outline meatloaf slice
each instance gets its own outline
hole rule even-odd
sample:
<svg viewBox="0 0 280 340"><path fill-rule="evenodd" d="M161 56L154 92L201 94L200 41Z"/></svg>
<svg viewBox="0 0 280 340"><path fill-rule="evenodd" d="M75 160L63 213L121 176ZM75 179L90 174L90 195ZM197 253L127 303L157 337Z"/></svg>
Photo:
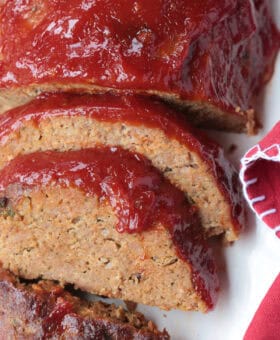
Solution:
<svg viewBox="0 0 280 340"><path fill-rule="evenodd" d="M88 303L64 290L61 286L49 281L43 281L36 283L23 284L10 272L0 268L0 340L13 339L23 339L27 340L36 339L70 339L74 340L83 339L88 340L93 339L97 340L110 339L115 340L119 339L130 340L144 340L169 339L169 335L166 331L160 332L151 321L147 321L142 314L135 312L127 312L123 308L105 304L101 302Z"/></svg>
<svg viewBox="0 0 280 340"><path fill-rule="evenodd" d="M198 206L202 224L208 236L224 234L226 240L230 242L236 240L243 223L243 202L237 174L233 168L224 158L222 149L199 132L191 128L185 121L183 116L169 109L156 100L140 96L90 95L48 94L40 97L28 104L0 115L0 169L10 160L19 155L38 151L53 150L63 151L93 147L97 145L118 146L143 155L171 181L171 183L186 193L190 201Z"/></svg>
<svg viewBox="0 0 280 340"><path fill-rule="evenodd" d="M238 131L253 131L255 123L254 114L254 98L272 74L274 61L279 45L279 35L274 25L269 9L271 1L264 0L208 0L200 1L170 0L136 1L133 6L125 0L93 1L86 3L82 0L66 1L49 0L44 2L35 0L23 2L12 0L3 2L0 6L0 82L2 110L27 100L39 91L70 91L76 89L87 92L114 91L131 91L149 94L155 94L182 107L192 117L192 122L203 126Z"/></svg>
<svg viewBox="0 0 280 340"><path fill-rule="evenodd" d="M71 283L83 290L101 295L158 306L164 309L200 310L205 311L213 307L217 297L218 281L212 254L203 240L199 219L196 213L196 208L188 202L183 192L174 187L144 156L115 147L98 147L100 148L63 152L48 151L19 156L10 162L0 173L1 212L0 217L0 260L6 268L27 279L41 278L57 280L61 283Z"/></svg>

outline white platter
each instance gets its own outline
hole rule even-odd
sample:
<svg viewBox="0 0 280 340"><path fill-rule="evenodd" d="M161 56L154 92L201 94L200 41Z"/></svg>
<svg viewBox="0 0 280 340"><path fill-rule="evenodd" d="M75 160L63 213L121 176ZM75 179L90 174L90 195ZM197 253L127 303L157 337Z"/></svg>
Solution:
<svg viewBox="0 0 280 340"><path fill-rule="evenodd" d="M214 310L206 314L191 312L172 311L166 312L153 307L138 305L137 309L149 319L153 320L159 329L166 328L173 340L241 340L256 310L267 291L280 271L280 240L275 237L274 233L270 230L248 209L248 219L246 228L239 241L229 247L221 249L219 255L219 273L221 281L221 290L218 303ZM239 134L211 133L212 137L222 144L227 151L232 144L237 146L236 150L228 156L238 168L240 159L248 149L254 145L266 135L280 118L280 55L279 53L273 78L267 86L264 95L263 108L258 111L264 112L261 118L263 128L258 136L250 137ZM275 4L275 15L280 28L280 0L266 0ZM92 295L88 299L96 299Z"/></svg>
<svg viewBox="0 0 280 340"><path fill-rule="evenodd" d="M280 240L260 221L256 217L252 211L247 207L247 225L239 240L234 245L220 250L219 255L219 274L221 282L221 290L218 302L214 310L205 315L197 312L163 311L158 308L138 305L137 310L143 313L149 319L155 322L159 329L167 328L172 340L242 340L247 328L264 296L280 271ZM263 127L258 136L250 137L240 134L219 133L215 132L209 134L228 150L231 145L236 144L237 148L233 153L227 155L238 169L242 157L248 149L259 142L272 128L280 118L280 53L276 62L274 76L266 87L262 104L264 106L258 110L264 114L260 117ZM280 0L272 0L275 7L274 13L280 28ZM123 304L119 301L107 299L104 301ZM87 296L91 300L100 299L94 296Z"/></svg>
<svg viewBox="0 0 280 340"><path fill-rule="evenodd" d="M173 339L178 340L241 340L254 314L262 299L280 270L280 241L274 235L263 223L256 219L255 215L249 210L246 229L239 241L221 253L222 258L220 272L221 281L222 285L218 303L215 310L205 315L199 313L175 311L167 312L154 308L139 305L138 310L156 322L160 329L166 328ZM215 138L221 141L226 150L232 144L238 145L236 151L230 156L235 164L239 167L239 161L246 151L260 140L274 125L280 118L280 54L278 57L274 77L267 86L265 93L261 121L264 127L258 136L252 137L236 134L215 133ZM275 14L280 27L280 0L275 0Z"/></svg>

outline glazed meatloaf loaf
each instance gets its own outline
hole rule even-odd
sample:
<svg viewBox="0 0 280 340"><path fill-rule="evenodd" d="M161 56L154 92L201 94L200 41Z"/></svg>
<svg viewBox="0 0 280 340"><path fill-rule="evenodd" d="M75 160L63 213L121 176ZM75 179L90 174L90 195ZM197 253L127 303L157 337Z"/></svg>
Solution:
<svg viewBox="0 0 280 340"><path fill-rule="evenodd" d="M0 82L2 111L26 100L42 91L69 91L74 90L91 92L112 90L119 91L133 91L156 95L187 108L193 122L204 126L239 131L253 131L255 122L253 107L254 97L260 90L265 82L270 78L276 53L279 47L279 35L273 23L269 8L271 1L263 0L214 0L196 1L172 0L134 1L133 5L128 0L94 1L75 0L71 1L39 1L35 0L25 1L11 0L1 2L0 9Z"/></svg>
<svg viewBox="0 0 280 340"><path fill-rule="evenodd" d="M16 156L38 151L54 150L63 151L93 147L97 145L118 146L143 155L170 180L172 184L185 192L190 202L194 203L199 209L199 215L207 236L224 234L224 239L229 242L236 240L243 223L243 205L237 173L233 168L224 158L222 149L216 144L197 131L191 128L180 114L176 113L156 100L139 96L93 95L47 94L40 97L28 104L5 113L0 116L0 169Z"/></svg>
<svg viewBox="0 0 280 340"><path fill-rule="evenodd" d="M98 148L63 152L54 151L34 153L17 157L0 171L1 212L0 217L0 259L5 267L25 278L32 279L40 277L57 280L61 283L71 283L83 290L101 295L158 306L164 309L200 310L206 311L214 306L218 289L218 281L211 252L203 239L199 219L196 213L197 209L189 203L184 193L175 187L144 157L117 147L96 147Z"/></svg>
<svg viewBox="0 0 280 340"><path fill-rule="evenodd" d="M159 332L151 321L147 321L142 314L135 312L127 312L123 308L105 304L101 302L88 303L82 300L66 291L60 286L51 282L42 282L31 284L23 284L11 273L0 268L0 340L21 339L30 340L35 339L39 340L48 339L70 339L99 340L110 339L115 340L119 339L128 340L157 340L170 339L166 331Z"/></svg>

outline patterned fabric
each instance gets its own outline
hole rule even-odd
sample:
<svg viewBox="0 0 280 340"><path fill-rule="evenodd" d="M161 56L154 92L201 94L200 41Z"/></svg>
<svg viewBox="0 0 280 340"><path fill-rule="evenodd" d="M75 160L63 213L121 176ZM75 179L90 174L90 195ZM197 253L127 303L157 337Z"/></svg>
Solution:
<svg viewBox="0 0 280 340"><path fill-rule="evenodd" d="M246 154L241 161L241 167L240 178L243 185L244 194L250 206L261 220L269 227L273 229L276 235L280 238L280 122L278 122L271 132L257 145L250 149Z"/></svg>
<svg viewBox="0 0 280 340"><path fill-rule="evenodd" d="M257 145L250 149L242 159L241 164L240 178L243 185L244 194L250 206L257 215L267 226L273 230L278 238L280 238L280 123L279 121L269 134ZM264 298L253 319L244 337L244 340L280 340L280 273L267 294Z"/></svg>

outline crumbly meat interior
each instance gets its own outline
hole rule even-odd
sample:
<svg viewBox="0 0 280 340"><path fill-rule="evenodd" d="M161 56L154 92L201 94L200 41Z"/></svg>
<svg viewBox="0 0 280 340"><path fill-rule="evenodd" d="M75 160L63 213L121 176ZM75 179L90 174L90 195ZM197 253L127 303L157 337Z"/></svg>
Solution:
<svg viewBox="0 0 280 340"><path fill-rule="evenodd" d="M231 206L219 189L208 165L203 161L199 155L174 139L169 138L161 129L149 128L142 125L135 126L124 123L101 122L81 116L73 117L53 117L42 120L39 124L35 124L31 121L22 123L20 129L10 134L2 144L0 156L0 169L17 155L31 153L37 151L55 150L64 151L92 147L97 145L120 146L131 151L141 154L151 160L153 165L161 171L176 187L185 192L191 202L198 206L202 224L208 236L225 234L225 239L230 242L236 240L238 236L238 232L233 224Z"/></svg>
<svg viewBox="0 0 280 340"><path fill-rule="evenodd" d="M196 292L191 280L190 270L187 263L178 258L172 241L167 230L160 226L140 234L120 234L115 227L117 218L108 204L99 201L97 197L88 197L78 189L50 186L39 190L20 192L19 187L9 189L9 201L1 211L0 256L4 266L18 275L27 279L35 279L39 277L51 280L58 280L61 284L70 283L83 290L100 295L158 306L163 309L201 310L206 311L207 307ZM17 197L19 191L22 198Z"/></svg>

